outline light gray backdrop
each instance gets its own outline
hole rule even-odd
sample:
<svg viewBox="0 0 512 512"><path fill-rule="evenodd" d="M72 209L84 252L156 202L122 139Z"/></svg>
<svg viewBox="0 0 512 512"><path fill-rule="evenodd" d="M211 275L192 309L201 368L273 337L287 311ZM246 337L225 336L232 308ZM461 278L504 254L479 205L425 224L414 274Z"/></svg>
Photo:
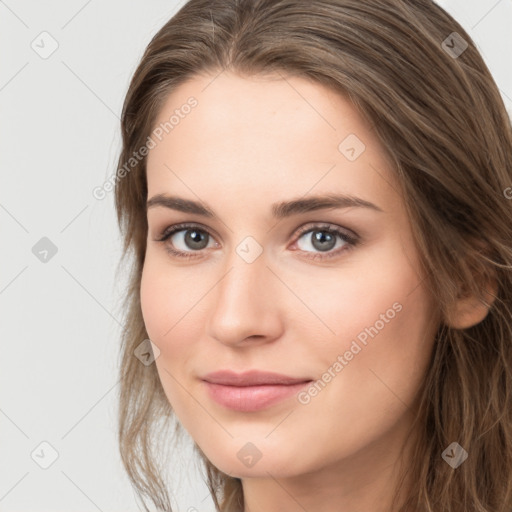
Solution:
<svg viewBox="0 0 512 512"><path fill-rule="evenodd" d="M2 250L0 269L1 346L0 365L0 512L138 511L133 492L121 466L116 443L117 354L120 325L114 311L121 291L113 275L120 255L120 241L115 218L112 192L100 201L91 192L114 172L120 141L118 127L123 98L131 76L150 38L184 1L56 0L50 2L0 0L0 113L0 217ZM508 109L512 113L512 0L444 0L439 2L464 26L475 40L495 78ZM190 441L175 463L180 482L177 498L180 511L214 512L207 490L189 456Z"/></svg>

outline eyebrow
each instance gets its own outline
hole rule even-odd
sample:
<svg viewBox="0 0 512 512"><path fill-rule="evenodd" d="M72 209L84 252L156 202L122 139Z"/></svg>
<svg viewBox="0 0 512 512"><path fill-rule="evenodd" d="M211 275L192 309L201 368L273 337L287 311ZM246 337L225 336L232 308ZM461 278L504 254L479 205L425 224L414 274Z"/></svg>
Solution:
<svg viewBox="0 0 512 512"><path fill-rule="evenodd" d="M311 196L307 198L301 198L272 204L271 210L274 218L280 219L294 215L305 213L322 209L341 209L353 207L365 208L384 213L383 210L378 206L361 198L352 195L338 194L326 194L328 195ZM162 194L157 194L147 201L146 206L146 210L158 206L186 213L195 214L210 218L216 218L215 212L207 206L199 202L174 196Z"/></svg>

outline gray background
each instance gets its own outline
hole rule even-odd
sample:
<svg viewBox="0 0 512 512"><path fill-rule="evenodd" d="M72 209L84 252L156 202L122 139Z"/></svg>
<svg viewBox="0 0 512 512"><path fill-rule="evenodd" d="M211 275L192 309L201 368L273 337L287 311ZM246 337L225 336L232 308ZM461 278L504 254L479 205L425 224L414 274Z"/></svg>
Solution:
<svg viewBox="0 0 512 512"><path fill-rule="evenodd" d="M115 272L120 253L120 237L117 230L112 193L100 201L91 192L114 172L120 144L118 125L123 99L131 76L150 38L184 2L79 0L47 2L0 0L0 42L2 49L0 72L0 163L2 183L0 190L0 221L2 241L0 280L1 334L0 387L0 512L137 511L138 507L117 453L116 428L120 283L115 282ZM512 114L512 71L509 63L512 52L512 0L445 0L438 2L452 14L473 37L492 72L508 108ZM178 479L177 510L209 512L215 510L190 454L190 440L172 462ZM40 239L46 236L57 250L53 256L47 242ZM46 470L40 466L51 463L54 449L59 456Z"/></svg>

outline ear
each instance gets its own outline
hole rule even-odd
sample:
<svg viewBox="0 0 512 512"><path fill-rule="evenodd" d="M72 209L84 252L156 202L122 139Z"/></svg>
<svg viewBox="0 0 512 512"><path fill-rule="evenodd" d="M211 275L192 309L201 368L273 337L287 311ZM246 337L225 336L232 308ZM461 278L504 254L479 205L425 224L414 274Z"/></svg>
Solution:
<svg viewBox="0 0 512 512"><path fill-rule="evenodd" d="M498 292L498 284L495 275L489 276L487 272L474 273L475 281L479 282L480 295L476 295L472 293L465 291L460 292L457 299L447 313L445 319L445 323L450 327L457 329L465 329L476 325L485 319L495 299ZM462 290L468 290L463 285Z"/></svg>
<svg viewBox="0 0 512 512"><path fill-rule="evenodd" d="M497 289L497 285L489 286L485 289L484 294L485 298L483 299L473 295L458 299L447 314L446 321L447 325L455 329L465 329L476 325L485 319L488 313L490 308L496 297Z"/></svg>

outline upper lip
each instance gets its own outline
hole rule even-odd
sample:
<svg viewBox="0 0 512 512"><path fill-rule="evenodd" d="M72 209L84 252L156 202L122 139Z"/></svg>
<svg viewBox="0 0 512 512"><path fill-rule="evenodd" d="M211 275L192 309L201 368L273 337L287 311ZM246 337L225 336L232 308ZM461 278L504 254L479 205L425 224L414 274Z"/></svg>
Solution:
<svg viewBox="0 0 512 512"><path fill-rule="evenodd" d="M202 379L210 383L233 386L250 386L270 384L279 385L290 385L309 381L312 379L306 378L296 378L277 373L261 371L259 370L252 370L241 373L236 373L230 370L222 370L206 374Z"/></svg>

